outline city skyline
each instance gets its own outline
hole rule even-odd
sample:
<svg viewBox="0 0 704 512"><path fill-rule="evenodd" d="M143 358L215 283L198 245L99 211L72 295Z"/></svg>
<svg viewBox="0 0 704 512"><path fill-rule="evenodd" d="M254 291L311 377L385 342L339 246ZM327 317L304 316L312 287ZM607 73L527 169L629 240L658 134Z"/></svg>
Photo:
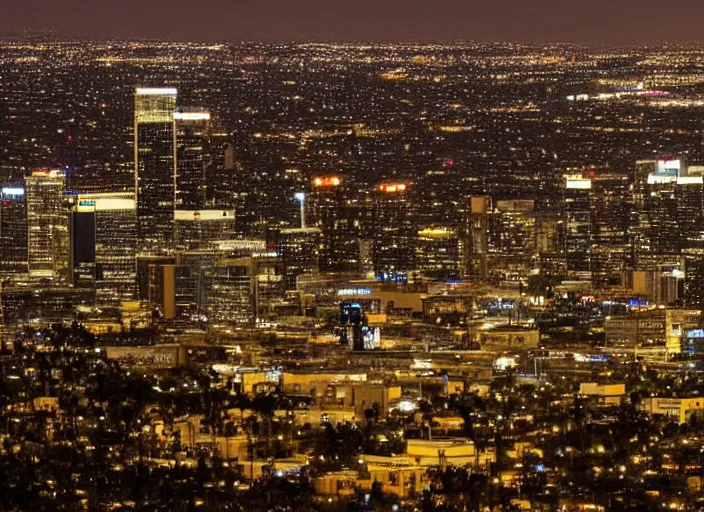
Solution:
<svg viewBox="0 0 704 512"><path fill-rule="evenodd" d="M66 40L26 35L0 44L0 472L0 510L231 512L526 512L704 511L704 73L702 48L669 45L633 50L505 43L419 44L256 43Z"/></svg>

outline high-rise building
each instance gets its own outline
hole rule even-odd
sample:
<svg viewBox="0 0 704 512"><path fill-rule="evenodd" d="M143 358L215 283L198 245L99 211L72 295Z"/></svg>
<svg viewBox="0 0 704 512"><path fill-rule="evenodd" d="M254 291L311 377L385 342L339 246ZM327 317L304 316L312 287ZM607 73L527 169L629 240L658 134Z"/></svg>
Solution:
<svg viewBox="0 0 704 512"><path fill-rule="evenodd" d="M629 178L626 174L605 173L597 174L591 178L592 186L590 198L591 216L591 260L592 282L597 287L621 284L621 278L624 272L632 267L631 230L631 213L633 209L631 183Z"/></svg>
<svg viewBox="0 0 704 512"><path fill-rule="evenodd" d="M489 251L488 242L488 221L491 210L491 198L487 196L473 196L469 198L469 206L465 230L464 251L464 275L467 277L480 280L486 280L488 273L488 255Z"/></svg>
<svg viewBox="0 0 704 512"><path fill-rule="evenodd" d="M313 191L311 195L311 203L315 226L321 230L322 238L320 261L320 269L324 272L351 272L358 273L360 269L360 254L359 239L360 223L356 211L349 205L342 186L342 180L336 176L326 176L313 179Z"/></svg>
<svg viewBox="0 0 704 512"><path fill-rule="evenodd" d="M212 269L222 260L240 257L247 257L254 253L260 253L266 249L264 240L238 240L219 241L208 248L184 251L177 251L173 274L166 266L162 266L160 280L168 285L166 290L173 289L173 298L163 299L163 293L157 293L159 300L158 306L162 307L166 304L174 303L172 310L177 318L195 318L206 313L206 307L203 299L205 290L204 286L209 282L204 278L214 275ZM174 286L169 286L172 279Z"/></svg>
<svg viewBox="0 0 704 512"><path fill-rule="evenodd" d="M679 254L680 250L678 223L678 203L676 195L677 182L680 177L685 175L680 160L667 158L655 161L644 185L639 183L634 186L635 190L643 190L642 199L636 196L636 204L638 209L637 224L634 237L635 265L638 269L643 269L643 260L653 256L674 255ZM641 167L645 168L647 164L642 162Z"/></svg>
<svg viewBox="0 0 704 512"><path fill-rule="evenodd" d="M236 233L235 210L225 210L205 209L203 210L174 210L175 247L180 250L187 250L205 248L216 242L233 239Z"/></svg>
<svg viewBox="0 0 704 512"><path fill-rule="evenodd" d="M564 196L565 255L566 268L569 275L580 278L591 278L591 205L590 200L592 185L591 180L580 176L567 176L565 181Z"/></svg>
<svg viewBox="0 0 704 512"><path fill-rule="evenodd" d="M495 202L493 210L488 218L488 227L489 273L492 280L507 281L527 275L536 265L537 261L536 238L536 227L533 200L500 200Z"/></svg>
<svg viewBox="0 0 704 512"><path fill-rule="evenodd" d="M704 182L703 178L700 174L699 176L684 176L678 178L675 187L675 195L677 207L677 222L680 250L692 248L704 248Z"/></svg>
<svg viewBox="0 0 704 512"><path fill-rule="evenodd" d="M459 278L459 243L456 231L451 228L434 226L419 230L414 244L415 248L415 270L424 278L443 280Z"/></svg>
<svg viewBox="0 0 704 512"><path fill-rule="evenodd" d="M135 187L140 246L141 252L152 253L165 253L171 248L173 232L176 174L176 134L174 120L174 115L177 93L175 88L137 88L135 94L134 143Z"/></svg>
<svg viewBox="0 0 704 512"><path fill-rule="evenodd" d="M372 212L372 223L374 227L371 234L372 238L372 255L374 271L380 279L393 279L400 275L404 275L413 268L413 258L414 254L413 245L414 234L411 216L410 198L407 192L408 186L404 183L384 183L379 185L374 194Z"/></svg>
<svg viewBox="0 0 704 512"><path fill-rule="evenodd" d="M54 277L68 272L69 256L68 218L69 212L64 198L65 186L65 174L58 170L37 170L25 178L25 191L27 214L27 222L28 266L30 275L42 277Z"/></svg>
<svg viewBox="0 0 704 512"><path fill-rule="evenodd" d="M266 319L276 300L282 299L283 294L282 279L279 257L274 253L255 253L250 257L219 260L213 267L207 267L202 270L199 304L201 309L212 324L223 324L250 323L258 319Z"/></svg>
<svg viewBox="0 0 704 512"><path fill-rule="evenodd" d="M147 301L152 305L156 304L152 300L151 280L155 272L162 271L163 267L176 264L176 258L172 255L151 255L139 254L136 259L137 275L137 299Z"/></svg>
<svg viewBox="0 0 704 512"><path fill-rule="evenodd" d="M72 213L71 232L72 264L75 286L94 286L96 290L96 301L106 304L135 299L137 278L136 268L137 228L136 207L133 194L129 193L79 194Z"/></svg>
<svg viewBox="0 0 704 512"><path fill-rule="evenodd" d="M704 248L695 248L693 249L686 249L683 251L684 267L685 271L683 300L686 306L691 308L704 309Z"/></svg>
<svg viewBox="0 0 704 512"><path fill-rule="evenodd" d="M297 286L297 277L303 274L316 274L319 270L319 264L321 237L320 229L313 227L307 228L294 228L275 230L271 230L268 239L281 257L284 280L284 286L286 290L295 290Z"/></svg>
<svg viewBox="0 0 704 512"><path fill-rule="evenodd" d="M536 216L536 242L539 259L539 265L540 273L546 276L551 276L558 277L565 276L567 272L565 258L565 223L558 212L548 212Z"/></svg>
<svg viewBox="0 0 704 512"><path fill-rule="evenodd" d="M210 127L210 113L206 111L184 110L179 109L174 114L176 137L176 158L175 205L178 210L199 210L206 207L207 185L207 161L208 142Z"/></svg>
<svg viewBox="0 0 704 512"><path fill-rule="evenodd" d="M1 189L0 206L0 273L8 274L26 273L28 268L27 243L27 215L25 199L25 191L23 187L5 187Z"/></svg>

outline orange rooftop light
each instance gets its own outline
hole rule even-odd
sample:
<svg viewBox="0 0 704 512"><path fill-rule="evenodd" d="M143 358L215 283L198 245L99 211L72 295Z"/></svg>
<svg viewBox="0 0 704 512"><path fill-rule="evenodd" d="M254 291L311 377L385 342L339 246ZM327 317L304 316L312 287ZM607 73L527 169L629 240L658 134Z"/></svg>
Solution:
<svg viewBox="0 0 704 512"><path fill-rule="evenodd" d="M319 177L314 179L314 183L315 187L335 187L340 185L341 181L340 177L333 176L328 177Z"/></svg>
<svg viewBox="0 0 704 512"><path fill-rule="evenodd" d="M402 183L384 183L379 186L380 191L388 193L392 193L403 192L407 189L407 185Z"/></svg>

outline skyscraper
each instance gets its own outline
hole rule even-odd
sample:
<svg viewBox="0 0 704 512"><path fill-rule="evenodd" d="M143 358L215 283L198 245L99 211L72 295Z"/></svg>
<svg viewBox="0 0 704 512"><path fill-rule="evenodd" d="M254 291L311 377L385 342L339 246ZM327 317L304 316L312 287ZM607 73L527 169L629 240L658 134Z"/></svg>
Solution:
<svg viewBox="0 0 704 512"><path fill-rule="evenodd" d="M96 290L96 299L102 303L116 303L120 301L134 299L136 292L136 260L137 230L136 207L133 195L129 193L79 195L72 216L71 230L72 246L72 263L74 271L74 282L78 284L89 285L91 281Z"/></svg>
<svg viewBox="0 0 704 512"><path fill-rule="evenodd" d="M205 111L185 111L179 110L174 113L176 136L176 196L175 200L176 208L183 210L198 210L206 207L207 182L206 177L206 163L207 147L210 125L210 113Z"/></svg>
<svg viewBox="0 0 704 512"><path fill-rule="evenodd" d="M591 277L591 211L590 194L592 187L591 179L586 179L579 176L566 176L564 194L565 255L568 274L578 277Z"/></svg>
<svg viewBox="0 0 704 512"><path fill-rule="evenodd" d="M166 252L172 247L176 175L176 134L174 122L174 114L177 92L175 88L137 88L135 94L134 138L135 192L140 244L141 251L148 253L161 253Z"/></svg>
<svg viewBox="0 0 704 512"><path fill-rule="evenodd" d="M684 176L678 178L675 187L675 195L677 203L677 221L680 249L683 250L693 248L704 248L704 181L702 176Z"/></svg>
<svg viewBox="0 0 704 512"><path fill-rule="evenodd" d="M27 252L27 216L25 198L25 191L23 187L4 187L1 191L0 214L0 272L9 274L26 273L28 268L27 263L28 259Z"/></svg>
<svg viewBox="0 0 704 512"><path fill-rule="evenodd" d="M638 224L635 237L636 265L639 268L645 267L647 261L670 255L678 255L680 251L680 245L678 229L678 202L676 196L677 181L684 174L680 160L668 159L661 159L654 162L651 168L652 172L647 175L645 184L636 184L635 190L643 188L644 192L641 201L637 201L638 211ZM646 167L644 162L640 167Z"/></svg>
<svg viewBox="0 0 704 512"><path fill-rule="evenodd" d="M316 274L319 270L319 260L321 233L318 228L293 228L289 229L271 230L268 234L268 238L275 247L282 261L285 290L295 290L298 276L305 274Z"/></svg>
<svg viewBox="0 0 704 512"><path fill-rule="evenodd" d="M43 277L52 277L68 271L69 250L68 227L68 210L65 204L64 196L65 186L65 174L58 170L37 170L25 178L25 188L27 215L28 268L31 275Z"/></svg>
<svg viewBox="0 0 704 512"><path fill-rule="evenodd" d="M592 282L596 287L620 284L623 273L632 266L632 253L630 242L633 201L630 178L626 175L619 173L601 173L593 176L591 180L592 186L590 198L591 216L591 260Z"/></svg>
<svg viewBox="0 0 704 512"><path fill-rule="evenodd" d="M533 200L498 200L494 205L494 209L489 218L489 229L488 242L490 255L489 272L504 281L509 274L525 273L534 268L536 261L536 232L534 208L535 204Z"/></svg>
<svg viewBox="0 0 704 512"><path fill-rule="evenodd" d="M417 232L417 238L414 243L415 249L415 270L424 278L447 280L445 279L457 279L459 275L459 249L457 233L454 229L445 227L428 227Z"/></svg>
<svg viewBox="0 0 704 512"><path fill-rule="evenodd" d="M464 252L464 273L466 277L482 280L486 280L488 272L488 218L491 208L491 198L487 196L474 196L469 198L469 210L465 229Z"/></svg>
<svg viewBox="0 0 704 512"><path fill-rule="evenodd" d="M404 274L413 268L413 227L410 217L410 199L407 193L407 185L403 183L382 183L375 192L373 206L373 214L372 251L374 271L379 276L388 276L392 278L397 274Z"/></svg>
<svg viewBox="0 0 704 512"><path fill-rule="evenodd" d="M337 176L316 177L313 182L313 192L311 196L312 209L314 214L315 226L321 230L322 240L320 266L323 272L359 272L359 220L348 203L342 188L342 180Z"/></svg>

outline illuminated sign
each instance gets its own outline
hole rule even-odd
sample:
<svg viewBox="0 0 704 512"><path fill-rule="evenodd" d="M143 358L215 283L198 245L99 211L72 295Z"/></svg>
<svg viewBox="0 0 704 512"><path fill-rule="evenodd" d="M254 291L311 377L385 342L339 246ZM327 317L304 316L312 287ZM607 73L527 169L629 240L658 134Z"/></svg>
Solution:
<svg viewBox="0 0 704 512"><path fill-rule="evenodd" d="M252 257L257 258L277 258L278 254L275 252L256 252L252 254Z"/></svg>
<svg viewBox="0 0 704 512"><path fill-rule="evenodd" d="M676 181L677 185L699 184L699 185L704 184L704 180L702 176L687 176L685 177L678 177Z"/></svg>
<svg viewBox="0 0 704 512"><path fill-rule="evenodd" d="M352 296L367 295L371 295L372 290L368 288L345 288L343 289L339 289L337 293L338 296Z"/></svg>
<svg viewBox="0 0 704 512"><path fill-rule="evenodd" d="M407 188L406 184L398 183L391 183L389 184L381 184L379 187L380 191L388 193L404 192Z"/></svg>
<svg viewBox="0 0 704 512"><path fill-rule="evenodd" d="M664 184L675 183L677 180L677 176L668 174L659 174L651 173L648 175L647 184Z"/></svg>
<svg viewBox="0 0 704 512"><path fill-rule="evenodd" d="M25 192L23 188L19 187L5 187L3 188L2 189L2 194L5 195L15 196L24 195Z"/></svg>
<svg viewBox="0 0 704 512"><path fill-rule="evenodd" d="M339 177L319 177L314 179L314 185L317 187L334 187L340 185L341 181Z"/></svg>

